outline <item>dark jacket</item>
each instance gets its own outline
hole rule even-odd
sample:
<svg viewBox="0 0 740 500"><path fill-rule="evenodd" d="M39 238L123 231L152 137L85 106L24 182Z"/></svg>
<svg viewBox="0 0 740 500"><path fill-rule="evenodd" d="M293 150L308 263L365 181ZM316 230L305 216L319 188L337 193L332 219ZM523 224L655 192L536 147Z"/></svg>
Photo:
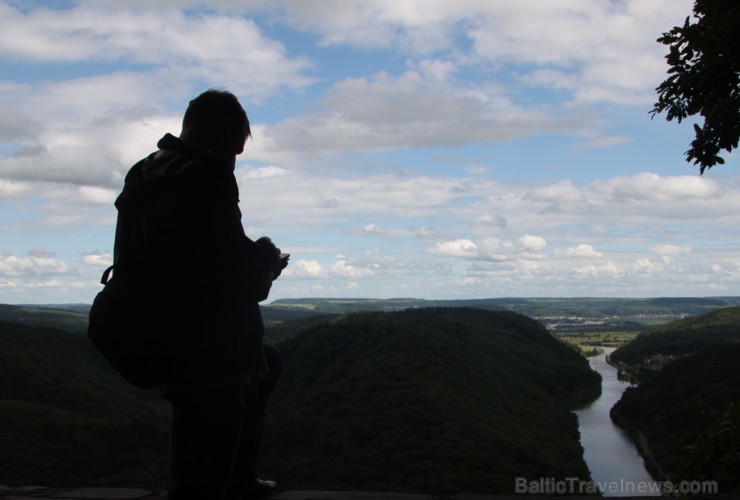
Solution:
<svg viewBox="0 0 740 500"><path fill-rule="evenodd" d="M246 383L254 373L265 369L262 351L263 324L258 302L267 298L272 282L274 258L266 255L262 247L247 237L242 226L237 184L233 173L234 167L206 150L192 148L168 133L158 143L159 150L134 165L126 176L124 189L116 201L118 212L114 254L114 279L126 279L139 282L143 300L158 304L173 351L177 353L177 366L170 383Z"/></svg>

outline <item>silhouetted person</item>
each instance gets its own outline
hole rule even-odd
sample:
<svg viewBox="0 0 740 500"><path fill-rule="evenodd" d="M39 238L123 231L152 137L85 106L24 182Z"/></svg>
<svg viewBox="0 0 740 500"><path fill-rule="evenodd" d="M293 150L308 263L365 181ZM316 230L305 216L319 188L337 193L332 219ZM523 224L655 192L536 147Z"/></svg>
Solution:
<svg viewBox="0 0 740 500"><path fill-rule="evenodd" d="M165 316L164 325L172 355L162 396L173 404L171 481L170 500L248 499L267 495L275 488L274 482L257 480L257 459L266 402L280 374L281 358L275 347L263 343L263 324L258 302L267 299L272 283L288 263L268 237L253 241L244 234L239 207L238 189L234 174L235 160L251 133L247 115L234 94L210 89L191 101L184 116L180 138L167 134L157 144L159 150L134 165L127 175L124 189L116 202L119 212L115 243L114 272L119 280L131 274L146 283L155 309Z"/></svg>

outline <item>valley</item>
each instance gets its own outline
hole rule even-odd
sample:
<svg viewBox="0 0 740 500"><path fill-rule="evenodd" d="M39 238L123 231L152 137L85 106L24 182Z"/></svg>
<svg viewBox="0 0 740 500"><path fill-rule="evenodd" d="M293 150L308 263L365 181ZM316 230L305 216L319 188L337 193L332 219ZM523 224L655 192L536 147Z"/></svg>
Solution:
<svg viewBox="0 0 740 500"><path fill-rule="evenodd" d="M718 477L725 492L738 487L731 474L722 475L729 456L740 456L740 442L718 438L721 429L738 429L740 345L740 302L737 297L685 299L492 299L468 301L444 301L345 299L299 299L275 302L263 307L267 338L281 348L287 369L271 406L264 470L290 488L344 490L359 488L421 493L507 493L515 486L511 477L589 477L572 408L594 400L599 395L599 379L582 356L600 356L606 348L621 377L636 383L613 408L612 417L651 458L651 471L659 478ZM0 304L0 432L6 453L0 459L0 484L89 485L164 488L167 481L168 409L153 392L133 390L104 362L85 337L87 305L20 306ZM717 454L709 461L681 452L688 443L697 443L703 456ZM699 419L696 408L707 408Z"/></svg>

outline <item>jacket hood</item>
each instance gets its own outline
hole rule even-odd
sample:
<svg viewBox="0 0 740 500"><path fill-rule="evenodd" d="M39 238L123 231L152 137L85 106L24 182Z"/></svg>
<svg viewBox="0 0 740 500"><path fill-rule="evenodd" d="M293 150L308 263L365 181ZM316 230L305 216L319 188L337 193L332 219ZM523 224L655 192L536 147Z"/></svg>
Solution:
<svg viewBox="0 0 740 500"><path fill-rule="evenodd" d="M186 171L194 165L204 162L216 168L223 168L233 172L234 167L208 150L191 146L177 137L168 133L157 142L158 150L134 165L129 171L126 176L123 190L116 200L115 205L119 210L133 199L148 191L167 179Z"/></svg>

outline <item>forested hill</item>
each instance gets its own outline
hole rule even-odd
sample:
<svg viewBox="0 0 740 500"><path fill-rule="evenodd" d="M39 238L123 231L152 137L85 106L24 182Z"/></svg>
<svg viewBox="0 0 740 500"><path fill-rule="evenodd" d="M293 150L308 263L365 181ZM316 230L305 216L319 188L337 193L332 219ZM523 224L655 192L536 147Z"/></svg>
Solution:
<svg viewBox="0 0 740 500"><path fill-rule="evenodd" d="M0 304L0 322L21 324L33 327L48 328L74 333L86 332L89 306L68 304L56 306L51 305L45 306L29 306Z"/></svg>
<svg viewBox="0 0 740 500"><path fill-rule="evenodd" d="M701 352L715 345L740 342L740 306L720 309L700 316L682 319L644 332L611 354L610 360L621 369L625 377L640 381L677 358Z"/></svg>
<svg viewBox="0 0 740 500"><path fill-rule="evenodd" d="M682 480L711 480L719 482L720 493L740 493L740 381L740 342L715 346L697 354L686 356L668 365L636 387L628 388L620 400L611 410L612 419L634 436L644 452L647 446L650 452L646 461L653 470L664 473L677 484Z"/></svg>
<svg viewBox="0 0 740 500"><path fill-rule="evenodd" d="M387 313L359 313L308 321L305 328L279 344L284 356L284 374L272 404L265 442L264 476L280 479L282 489L370 489L420 493L513 492L515 477L589 477L578 439L577 422L569 407L597 396L600 378L577 353L548 333L539 323L516 313L466 309L426 309ZM112 371L83 334L0 322L0 442L4 443L0 460L0 484L12 485L166 487L168 452L168 408L153 393L134 390Z"/></svg>
<svg viewBox="0 0 740 500"><path fill-rule="evenodd" d="M12 486L33 485L56 486L116 486L162 488L166 486L169 443L168 408L158 400L156 393L136 390L115 373L95 350L86 335L51 329L0 322L0 484Z"/></svg>
<svg viewBox="0 0 740 500"><path fill-rule="evenodd" d="M589 477L582 455L576 419L568 407L596 396L600 390L600 379L584 358L549 334L539 323L516 313L457 308L440 308L381 313L355 313L332 320L279 343L284 357L284 373L271 405L262 475L276 478L286 489L377 490L422 493L512 493L516 477Z"/></svg>
<svg viewBox="0 0 740 500"><path fill-rule="evenodd" d="M612 353L611 361L618 366L623 377L641 383L636 387L628 388L610 413L614 421L634 436L653 472L663 473L673 480L714 480L720 482L720 492L740 492L740 482L737 472L740 468L740 307L729 307L696 317L685 318L648 331Z"/></svg>

